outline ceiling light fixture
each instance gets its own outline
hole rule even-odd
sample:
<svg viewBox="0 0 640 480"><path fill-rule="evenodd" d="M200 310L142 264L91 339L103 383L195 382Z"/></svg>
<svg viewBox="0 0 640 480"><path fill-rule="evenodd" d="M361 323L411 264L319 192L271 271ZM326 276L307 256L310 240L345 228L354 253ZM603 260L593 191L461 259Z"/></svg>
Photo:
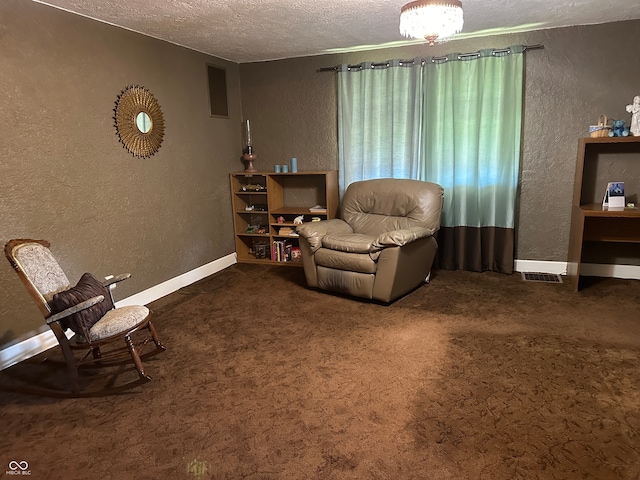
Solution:
<svg viewBox="0 0 640 480"><path fill-rule="evenodd" d="M400 19L400 31L402 35L411 38L426 39L432 47L436 41L440 41L461 31L463 24L463 16L462 3L457 0L417 0L404 5L401 10Z"/></svg>

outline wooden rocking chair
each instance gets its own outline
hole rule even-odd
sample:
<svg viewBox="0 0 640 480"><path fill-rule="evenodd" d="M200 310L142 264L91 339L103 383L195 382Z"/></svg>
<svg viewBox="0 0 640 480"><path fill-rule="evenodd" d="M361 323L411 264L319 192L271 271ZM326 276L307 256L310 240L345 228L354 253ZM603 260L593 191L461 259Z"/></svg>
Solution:
<svg viewBox="0 0 640 480"><path fill-rule="evenodd" d="M58 341L67 371L69 385L68 389L24 387L17 389L23 392L58 397L80 397L99 396L121 392L143 384L151 380L144 370L142 360L165 350L150 320L151 312L146 306L127 306L119 308L114 308L110 285L129 278L129 274L120 275L105 282L97 282L90 274L85 274L77 286L72 287L67 277L49 250L50 243L43 240L15 239L5 244L5 253L9 261L43 315ZM100 388L82 388L80 384L88 381L80 374L92 368L93 375L89 375L89 385L99 377L108 377L108 381ZM69 327L78 324L78 318L85 319L87 314L98 320L89 327L82 324L82 330L74 329L75 335L68 337L66 332ZM138 377L125 383L117 382L121 373L135 370ZM155 344L155 349L144 353L145 346ZM58 311L61 301L68 307ZM134 335L144 337L133 342Z"/></svg>

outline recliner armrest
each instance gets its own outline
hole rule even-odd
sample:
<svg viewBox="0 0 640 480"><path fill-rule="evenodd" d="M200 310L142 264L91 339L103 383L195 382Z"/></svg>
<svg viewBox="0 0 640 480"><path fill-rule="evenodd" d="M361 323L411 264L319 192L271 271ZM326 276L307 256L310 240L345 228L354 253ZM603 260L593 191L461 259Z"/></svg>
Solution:
<svg viewBox="0 0 640 480"><path fill-rule="evenodd" d="M396 230L383 233L375 240L372 246L375 249L380 250L392 246L403 246L418 239L431 236L435 233L434 230L423 227L411 227L411 228Z"/></svg>
<svg viewBox="0 0 640 480"><path fill-rule="evenodd" d="M318 222L309 222L297 227L296 232L300 235L307 239L313 253L316 251L322 246L322 238L328 234L346 234L353 233L353 229L347 223L340 219L331 219Z"/></svg>

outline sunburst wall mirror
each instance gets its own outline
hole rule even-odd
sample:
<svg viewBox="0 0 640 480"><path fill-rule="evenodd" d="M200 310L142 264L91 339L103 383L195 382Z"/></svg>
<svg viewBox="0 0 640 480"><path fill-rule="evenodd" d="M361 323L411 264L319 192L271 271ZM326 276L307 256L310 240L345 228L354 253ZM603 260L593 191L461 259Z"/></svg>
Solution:
<svg viewBox="0 0 640 480"><path fill-rule="evenodd" d="M157 100L146 88L136 85L126 87L117 97L114 117L116 132L122 145L134 156L144 158L154 155L160 147L164 136L164 121L162 111Z"/></svg>

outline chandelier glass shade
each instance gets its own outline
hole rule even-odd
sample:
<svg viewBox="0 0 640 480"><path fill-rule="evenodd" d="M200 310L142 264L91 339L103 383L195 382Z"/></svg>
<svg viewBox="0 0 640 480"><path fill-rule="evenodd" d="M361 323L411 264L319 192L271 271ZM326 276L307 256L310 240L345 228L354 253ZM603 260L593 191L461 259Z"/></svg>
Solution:
<svg viewBox="0 0 640 480"><path fill-rule="evenodd" d="M463 26L463 16L462 3L457 0L417 0L404 5L401 10L400 19L400 31L402 35L410 38L425 39L432 45L437 41L441 41L445 38L460 32Z"/></svg>

